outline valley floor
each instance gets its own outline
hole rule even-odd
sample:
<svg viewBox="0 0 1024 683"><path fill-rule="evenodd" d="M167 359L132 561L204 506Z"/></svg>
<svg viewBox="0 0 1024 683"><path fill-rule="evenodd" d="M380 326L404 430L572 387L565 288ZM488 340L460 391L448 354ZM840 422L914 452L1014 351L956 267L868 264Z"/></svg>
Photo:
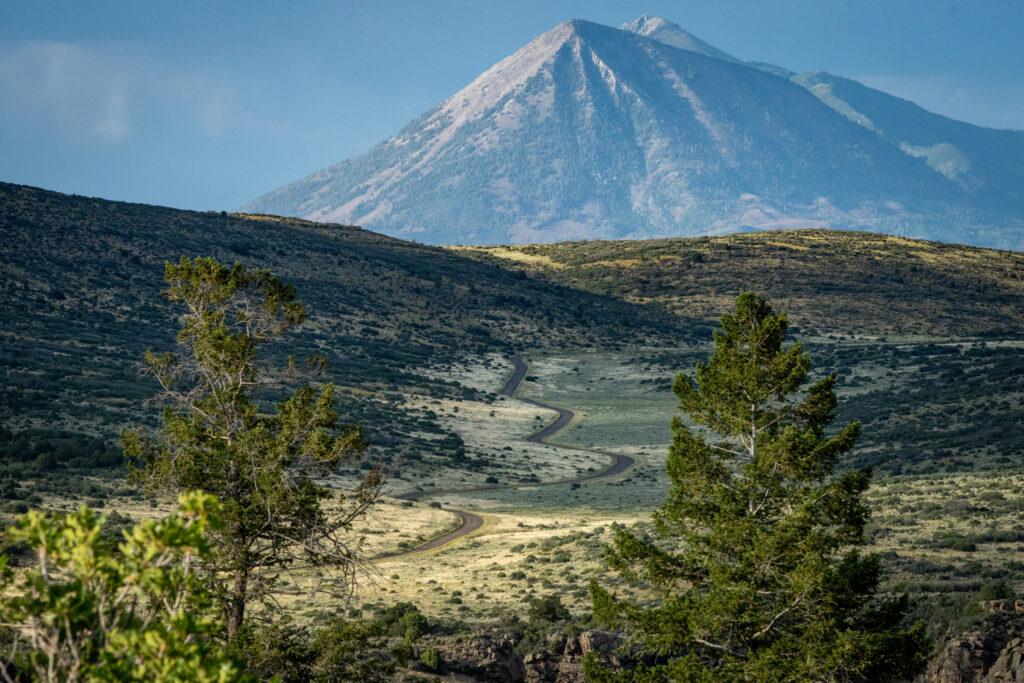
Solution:
<svg viewBox="0 0 1024 683"><path fill-rule="evenodd" d="M672 374L659 371L663 350L639 349L628 352L574 352L537 350L528 354L529 368L516 397L497 396L481 402L462 401L435 407L464 439L468 454L490 453L502 465L471 476L439 474L417 485L425 489L443 489L409 502L391 498L366 521L367 549L375 553L407 551L376 561L372 581L365 582L355 605L368 609L400 600L413 602L429 615L475 623L494 622L525 606L530 598L555 593L575 612L589 609L586 586L591 577L626 590L603 566L603 550L613 524L644 526L668 489L663 465L676 403L669 389ZM1024 560L1024 467L987 452L971 455L974 466L946 472L939 468L900 475L902 466L881 468L868 495L872 506L871 549L884 555L888 589L916 596L920 616L930 621L954 618L988 579L1015 577L1018 592ZM873 404L887 389L906 384L901 376L873 370L872 362L864 361L849 376L840 400L856 404L858 394ZM459 372L459 382L495 393L514 369L507 359L494 358ZM460 525L456 510L466 510L483 517L483 527L442 546L414 553L409 550ZM527 398L573 410L575 418L541 445L525 439L556 416L522 399ZM585 476L609 466L603 450L635 458L635 466L610 478L552 485L541 483ZM839 358L872 346L871 358L888 358L894 343L835 342L824 355ZM938 395L915 403L907 398L909 409L927 415ZM674 349L670 358L693 360L705 352L700 349ZM414 481L392 477L392 493L411 490Z"/></svg>
<svg viewBox="0 0 1024 683"><path fill-rule="evenodd" d="M462 442L457 461L428 456L392 468L384 496L353 529L369 562L352 610L368 613L399 601L411 601L433 618L482 625L525 614L529 599L556 593L574 613L590 612L587 584L592 577L620 591L630 590L605 568L602 552L615 524L645 528L668 489L664 465L676 403L670 389L673 375L707 355L703 346L670 349L638 348L622 351L531 349L525 354L528 365L514 397L500 394L514 369L510 359L492 354L444 376L479 391L475 400L406 395L403 406L420 414L428 410L445 429L458 434ZM975 596L986 581L1007 580L1024 592L1024 477L1021 378L1024 350L1015 340L858 339L848 337L811 339L811 355L823 370L839 372L840 422L858 418L865 426L851 465L875 465L874 482L868 494L873 513L868 531L872 550L882 554L888 590L912 594L920 616L938 631L968 616ZM170 503L144 499L118 479L96 480L95 486L114 492L108 507L136 519L170 511ZM46 493L46 506L71 510L82 502L80 491L93 485L84 479L66 493ZM528 440L558 415L543 404L571 410L573 419L541 443ZM338 610L336 602L305 599L289 607L301 617ZM627 470L594 479L610 465L610 452L635 461ZM469 518L483 522L452 536Z"/></svg>

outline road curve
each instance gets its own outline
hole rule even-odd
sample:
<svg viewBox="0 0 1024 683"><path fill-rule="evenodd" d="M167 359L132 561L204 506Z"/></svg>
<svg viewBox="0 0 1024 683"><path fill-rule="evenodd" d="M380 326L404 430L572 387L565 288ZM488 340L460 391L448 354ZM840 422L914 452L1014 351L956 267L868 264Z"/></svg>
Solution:
<svg viewBox="0 0 1024 683"><path fill-rule="evenodd" d="M426 551L443 546L482 527L484 521L482 517L474 513L464 510L450 510L461 517L461 525L450 532L433 538L415 547L386 553L376 556L374 560L392 558L404 555ZM405 496L395 496L399 498L410 499Z"/></svg>
<svg viewBox="0 0 1024 683"><path fill-rule="evenodd" d="M533 399L520 397L520 401L545 409L556 412L558 416L554 422L527 437L526 441L536 443L543 443L545 439L553 435L566 426L576 416L573 411L544 403ZM578 482L612 476L625 471L635 463L635 459L624 455L596 449L585 449L608 456L612 461L611 465L603 470L579 477L547 483L539 485L551 485ZM515 366L515 370L501 391L503 395L512 397L525 377L528 366L521 356L517 355L510 358Z"/></svg>
<svg viewBox="0 0 1024 683"><path fill-rule="evenodd" d="M374 559L388 559L441 547L482 527L484 519L471 511L451 509L461 518L460 526L449 532L431 539L415 547L378 555ZM608 468L578 477L526 485L529 488L570 484L617 475L629 469L636 462L632 457L597 449L580 449L607 455L612 461ZM541 443L568 425L575 416L573 411L527 398L518 398L522 402L557 413L557 418L551 423L526 437L526 442ZM479 492L502 489L511 487L498 484L451 490L434 489L401 493L392 497L402 500L416 501L421 498L448 493L462 493ZM503 395L513 398L526 374L528 366L521 356L516 355L511 358L514 365L513 373L499 392Z"/></svg>
<svg viewBox="0 0 1024 683"><path fill-rule="evenodd" d="M576 416L573 411L561 408L528 398L520 398L519 401L541 408L556 412L558 416L555 421L527 437L525 441L533 443L543 443L545 439L553 435L567 425ZM501 391L503 395L513 397L520 384L525 377L528 367L522 357L517 355L511 358L515 366L515 370Z"/></svg>

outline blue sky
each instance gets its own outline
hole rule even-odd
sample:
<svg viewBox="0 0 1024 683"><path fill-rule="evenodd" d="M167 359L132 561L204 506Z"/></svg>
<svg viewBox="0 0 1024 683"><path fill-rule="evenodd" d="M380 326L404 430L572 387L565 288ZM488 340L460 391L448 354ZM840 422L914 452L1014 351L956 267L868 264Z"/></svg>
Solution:
<svg viewBox="0 0 1024 683"><path fill-rule="evenodd" d="M0 7L0 180L89 195L199 209L233 209L257 195L369 148L433 105L460 89L484 69L566 18L577 17L616 26L640 14L662 15L738 58L771 62L796 70L821 69L857 79L953 117L988 126L1024 129L1024 3L1017 0L848 0L647 0L640 2L530 0L307 2L249 1L245 2L56 0L6 0Z"/></svg>

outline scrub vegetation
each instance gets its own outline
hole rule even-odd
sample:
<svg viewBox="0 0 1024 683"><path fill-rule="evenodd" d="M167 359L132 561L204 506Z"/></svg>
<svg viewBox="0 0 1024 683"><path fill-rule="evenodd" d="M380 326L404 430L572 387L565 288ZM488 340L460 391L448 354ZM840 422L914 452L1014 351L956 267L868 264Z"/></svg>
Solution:
<svg viewBox="0 0 1024 683"><path fill-rule="evenodd" d="M798 404L815 385L836 393L832 419L804 425L826 443L841 425L860 423L856 444L801 480L807 491L834 482L849 482L845 533L817 565L824 576L855 546L857 586L844 594L859 605L896 605L875 623L917 658L917 646L980 621L979 601L1022 594L1024 347L1019 306L1024 266L1018 254L843 232L806 231L644 242L587 243L441 250L355 229L266 216L175 211L0 185L0 224L11 237L3 253L0 425L0 515L6 623L49 619L67 590L101 604L112 589L168 605L192 604L198 621L190 622L173 609L117 609L116 620L146 637L100 635L105 613L78 602L82 654L46 669L46 649L71 647L61 634L6 629L0 636L13 679L160 678L142 643L165 643L185 664L166 679L386 680L458 673L452 648L484 638L507 638L520 661L610 623L628 631L667 603L655 577L617 573L608 549L639 548L696 547L687 534L664 537L652 511L683 518L671 503L690 482L679 434L706 435L698 405L673 392L714 352L710 334L741 291L755 289L788 317L781 349L800 339L810 361L790 397ZM783 646L762 628L780 611L765 603L761 623L717 659L706 649L633 650L625 660L657 669L671 653L685 671L739 672L745 665L733 654ZM481 527L429 551L416 546L462 527L462 510L481 517ZM545 404L573 411L573 420L542 443L526 440L557 417ZM513 397L501 394L517 353L529 366ZM594 608L591 583L636 611ZM813 620L787 630L814 651ZM837 613L854 641L866 614ZM628 455L633 465L604 478L612 454ZM238 332L256 309L267 315L245 335ZM722 622L699 637L719 646ZM213 404L235 417L207 421ZM240 548L258 549L258 562L246 564ZM863 679L877 658L857 659ZM187 555L190 574L173 573ZM118 433L136 427L122 448ZM242 477L238 464L260 465Z"/></svg>

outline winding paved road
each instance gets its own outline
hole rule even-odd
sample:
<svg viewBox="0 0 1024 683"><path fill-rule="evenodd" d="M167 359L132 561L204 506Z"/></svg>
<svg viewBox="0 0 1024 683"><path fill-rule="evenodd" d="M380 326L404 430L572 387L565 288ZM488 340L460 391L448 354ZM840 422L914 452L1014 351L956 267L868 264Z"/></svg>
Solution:
<svg viewBox="0 0 1024 683"><path fill-rule="evenodd" d="M597 449L582 449L602 454L612 459L612 464L606 469L579 477L538 484L543 486L586 481L615 475L625 471L635 463L634 459L628 456ZM520 401L558 413L556 420L542 429L530 435L525 441L536 443L542 443L548 438L569 424L576 414L572 411L531 399L520 397ZM503 395L512 397L520 384L525 377L528 367L526 363L521 356L515 355L511 359L515 366L515 370L501 391Z"/></svg>
<svg viewBox="0 0 1024 683"><path fill-rule="evenodd" d="M452 509L461 519L461 525L452 531L429 540L412 548L379 555L374 559L388 559L441 547L480 528L484 521L481 516L469 511ZM607 455L612 461L608 468L582 476L528 485L523 488L570 484L617 475L629 469L636 462L632 457L597 449L579 449ZM522 402L557 413L557 418L551 423L528 436L525 440L532 443L541 443L568 425L575 416L572 411L527 398L518 398ZM425 497L450 493L465 493L486 491L517 487L499 484L452 490L434 489L408 492L396 495L397 499L415 501ZM503 396L513 397L526 375L528 365L520 355L511 357L514 367L513 372L500 392Z"/></svg>
<svg viewBox="0 0 1024 683"><path fill-rule="evenodd" d="M474 513L463 510L449 510L460 516L461 520L460 526L448 533L438 536L412 548L390 552L379 555L375 559L386 559L425 551L443 546L482 527L484 521L482 517ZM395 498L407 499L415 499L406 495L402 495Z"/></svg>

